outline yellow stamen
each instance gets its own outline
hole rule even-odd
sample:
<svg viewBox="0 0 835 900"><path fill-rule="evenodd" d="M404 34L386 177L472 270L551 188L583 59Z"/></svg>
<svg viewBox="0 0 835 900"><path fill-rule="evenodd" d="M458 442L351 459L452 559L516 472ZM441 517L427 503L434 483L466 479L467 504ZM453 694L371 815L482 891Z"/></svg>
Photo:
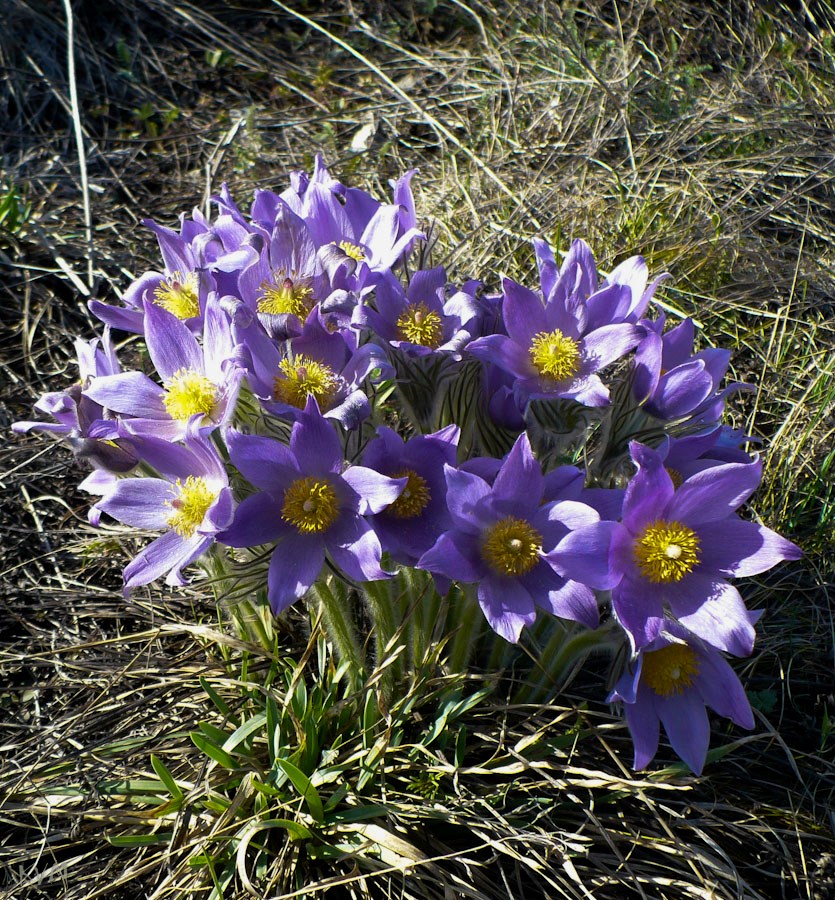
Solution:
<svg viewBox="0 0 835 900"><path fill-rule="evenodd" d="M338 378L330 367L304 356L298 356L293 360L285 359L279 364L280 374L275 378L274 389L276 399L300 409L305 409L308 396L314 396L322 412L326 411L330 406L338 387Z"/></svg>
<svg viewBox="0 0 835 900"><path fill-rule="evenodd" d="M407 482L401 494L391 505L387 507L386 512L399 519L410 519L419 516L427 506L431 498L431 494L425 479L414 471L409 469L404 469L390 477L397 478L407 478Z"/></svg>
<svg viewBox="0 0 835 900"><path fill-rule="evenodd" d="M397 321L397 331L398 339L435 349L440 345L442 336L442 322L439 314L431 310L423 302L416 305L411 305L400 316Z"/></svg>
<svg viewBox="0 0 835 900"><path fill-rule="evenodd" d="M328 479L318 479L313 476L295 480L286 490L281 514L283 519L303 534L320 533L328 529L338 516L339 508L337 494Z"/></svg>
<svg viewBox="0 0 835 900"><path fill-rule="evenodd" d="M339 242L338 246L346 255L358 262L364 261L366 257L361 247L348 241L344 240Z"/></svg>
<svg viewBox="0 0 835 900"><path fill-rule="evenodd" d="M699 553L700 542L697 534L689 528L675 521L669 522L658 520L646 527L636 541L634 547L634 557L643 575L652 583L670 583L679 581L693 570L700 560Z"/></svg>
<svg viewBox="0 0 835 900"><path fill-rule="evenodd" d="M692 648L684 644L673 643L658 650L644 653L640 679L659 696L666 697L681 693L691 686L700 669L698 656Z"/></svg>
<svg viewBox="0 0 835 900"><path fill-rule="evenodd" d="M258 312L268 314L292 314L303 320L307 317L313 305L311 301L313 291L308 279L288 276L283 272L277 272L273 281L265 281L261 286L257 306Z"/></svg>
<svg viewBox="0 0 835 900"><path fill-rule="evenodd" d="M197 272L191 272L184 276L179 272L174 272L157 286L154 292L154 303L182 320L199 316L198 281Z"/></svg>
<svg viewBox="0 0 835 900"><path fill-rule="evenodd" d="M182 369L177 371L167 386L163 401L166 410L172 418L181 421L186 421L194 415L200 413L205 416L211 416L218 400L218 393L216 385L203 375L193 370Z"/></svg>
<svg viewBox="0 0 835 900"><path fill-rule="evenodd" d="M485 560L499 574L518 577L527 573L535 566L539 559L542 537L527 521L508 516L500 520L488 529L486 538L483 543L482 550Z"/></svg>
<svg viewBox="0 0 835 900"><path fill-rule="evenodd" d="M179 491L179 495L173 500L165 502L173 510L167 520L168 524L179 534L184 537L191 537L195 532L202 522L208 510L217 497L217 493L210 488L204 477L188 476L184 484L178 478L175 484Z"/></svg>
<svg viewBox="0 0 835 900"><path fill-rule="evenodd" d="M540 375L558 382L570 378L577 373L580 365L580 351L578 342L563 334L561 330L557 329L551 332L540 332L534 336L529 351L531 362Z"/></svg>

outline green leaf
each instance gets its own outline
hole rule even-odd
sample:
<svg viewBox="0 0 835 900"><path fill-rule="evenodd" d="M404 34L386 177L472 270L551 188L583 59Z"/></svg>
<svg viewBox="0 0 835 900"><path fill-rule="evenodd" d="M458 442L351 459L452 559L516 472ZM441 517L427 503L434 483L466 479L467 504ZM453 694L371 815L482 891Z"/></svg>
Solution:
<svg viewBox="0 0 835 900"><path fill-rule="evenodd" d="M224 717L231 718L231 710L228 705L211 685L209 681L203 677L199 677L199 683L208 696Z"/></svg>
<svg viewBox="0 0 835 900"><path fill-rule="evenodd" d="M241 724L222 744L222 750L231 751L235 749L251 734L264 726L267 718L266 713L258 713L250 719Z"/></svg>
<svg viewBox="0 0 835 900"><path fill-rule="evenodd" d="M114 847L132 847L165 844L169 844L173 836L172 832L164 833L142 834L126 835L105 835L106 840Z"/></svg>
<svg viewBox="0 0 835 900"><path fill-rule="evenodd" d="M316 789L305 774L288 760L278 757L275 761L276 765L282 769L298 792L302 795L314 820L323 823L324 817L323 803Z"/></svg>
<svg viewBox="0 0 835 900"><path fill-rule="evenodd" d="M219 746L223 745L229 736L227 732L205 721L198 723L198 727L202 733Z"/></svg>
<svg viewBox="0 0 835 900"><path fill-rule="evenodd" d="M164 784L173 798L179 800L183 799L184 793L177 784L173 776L159 758L152 754L150 758L152 767L157 775Z"/></svg>
<svg viewBox="0 0 835 900"><path fill-rule="evenodd" d="M235 759L227 752L199 731L190 733L190 738L197 748L206 755L225 768L234 770L239 767Z"/></svg>

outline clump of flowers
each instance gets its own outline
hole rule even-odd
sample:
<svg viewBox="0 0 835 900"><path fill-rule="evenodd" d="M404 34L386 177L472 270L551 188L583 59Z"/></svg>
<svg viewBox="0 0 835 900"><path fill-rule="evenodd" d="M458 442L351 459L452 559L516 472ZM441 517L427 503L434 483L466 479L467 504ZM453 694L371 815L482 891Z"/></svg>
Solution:
<svg viewBox="0 0 835 900"><path fill-rule="evenodd" d="M635 768L646 767L656 754L662 725L674 749L696 773L702 770L709 741L708 708L747 729L754 723L745 693L725 657L752 653L757 618L730 579L758 574L801 554L793 543L738 514L763 477L760 462L742 449L748 439L721 423L726 398L746 385L721 385L730 360L727 350L693 351L695 327L688 318L669 329L653 298L663 274L650 283L644 259L632 256L601 280L590 247L575 240L559 266L553 248L535 238L538 286L504 279L500 296L483 292L484 273L453 286L442 267L414 270L406 261L425 236L418 226L409 173L395 183L389 203L338 181L318 157L313 174L295 173L286 191L258 191L248 214L240 211L225 186L216 200L216 217L182 216L179 231L148 221L159 242L163 264L134 281L117 307L94 301L90 308L106 326L101 338L77 344L81 382L40 399L35 408L55 420L18 422L16 431L40 430L67 439L77 457L94 467L81 486L96 497L89 518L97 526L105 515L132 528L158 533L124 569L125 591L161 578L182 585L192 564L248 585L279 615L297 600L320 604L339 653L358 668L366 661L351 602L365 602L378 655L400 633L418 665L416 630L437 627L441 596L447 598L450 664L461 666L490 640L514 644L533 626L563 642L554 656L563 670L594 646L610 648L621 666L610 700L621 704L635 743ZM111 336L112 329L143 335L156 377L121 368ZM389 606L379 586L398 581L408 602Z"/></svg>

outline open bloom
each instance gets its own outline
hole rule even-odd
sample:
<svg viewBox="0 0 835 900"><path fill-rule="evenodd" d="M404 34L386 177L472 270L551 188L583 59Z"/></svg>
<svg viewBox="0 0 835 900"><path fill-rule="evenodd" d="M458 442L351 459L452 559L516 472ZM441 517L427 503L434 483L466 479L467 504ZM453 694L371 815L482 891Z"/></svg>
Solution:
<svg viewBox="0 0 835 900"><path fill-rule="evenodd" d="M145 313L146 340L150 356L165 385L161 387L141 372L125 372L95 379L85 393L95 401L115 411L133 417L123 422L124 432L159 437L174 441L182 438L192 417L199 413L203 426L214 428L224 423L233 412L241 374L232 361L233 345L228 319L214 294L208 305L204 322L202 347L184 322L161 307L149 306Z"/></svg>
<svg viewBox="0 0 835 900"><path fill-rule="evenodd" d="M762 573L784 560L800 558L800 548L764 526L740 519L736 513L762 480L760 462L724 463L697 472L676 487L659 452L633 442L629 448L638 470L627 487L623 503L622 522L613 533L610 558L613 609L637 650L656 640L664 624L666 609L691 632L715 647L743 657L753 649L754 630L740 593L726 579ZM568 577L596 561L587 546L583 529L569 534L554 554L560 568Z"/></svg>
<svg viewBox="0 0 835 900"><path fill-rule="evenodd" d="M498 472L492 485L476 474L446 466L447 500L452 525L420 559L417 566L455 581L478 584L478 601L491 627L509 642L518 641L522 628L535 620L537 606L555 615L595 627L598 622L598 607L592 588L598 586L599 574L606 576L606 564L589 566L581 580L564 579L552 566L548 552L574 527L599 525L599 515L587 505L572 500L541 504L546 483L526 435L520 435ZM599 552L601 536L591 541Z"/></svg>
<svg viewBox="0 0 835 900"><path fill-rule="evenodd" d="M159 473L159 477L86 479L84 488L94 492L102 491L105 495L94 506L91 520L95 522L101 513L106 513L124 524L141 529L164 530L163 534L142 550L124 571L125 590L149 583L167 572L166 583L174 585L186 583L181 571L205 553L214 541L218 532L230 525L234 505L224 463L207 437L200 434L199 417L194 417L188 426L184 446L148 437L134 438L134 445L144 461Z"/></svg>
<svg viewBox="0 0 835 900"><path fill-rule="evenodd" d="M634 744L634 768L644 769L656 755L662 723L673 748L696 774L702 773L711 734L706 707L749 730L754 726L753 714L743 688L733 670L719 652L674 622L666 621L658 637L639 652L637 659L622 675L609 698L609 702L622 701L624 713ZM759 615L750 612L752 623Z"/></svg>
<svg viewBox="0 0 835 900"><path fill-rule="evenodd" d="M366 516L377 513L396 500L406 484L407 478L392 479L360 465L345 468L341 443L333 427L320 413L315 399L309 397L305 410L292 427L289 447L269 438L228 430L226 437L231 460L244 477L259 490L241 501L231 526L219 537L222 542L237 548L276 543L268 573L268 596L273 610L278 614L308 591L320 574L327 555L351 580L366 581L390 577L380 566L382 547Z"/></svg>

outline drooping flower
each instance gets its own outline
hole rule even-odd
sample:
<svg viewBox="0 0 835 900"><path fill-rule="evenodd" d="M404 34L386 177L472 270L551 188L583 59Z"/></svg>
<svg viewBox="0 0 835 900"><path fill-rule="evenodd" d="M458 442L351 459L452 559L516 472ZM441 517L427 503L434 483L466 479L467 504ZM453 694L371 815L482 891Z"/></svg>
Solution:
<svg viewBox="0 0 835 900"><path fill-rule="evenodd" d="M127 472L137 464L138 459L129 441L119 434L116 420L108 410L94 400L85 392L96 379L118 374L121 369L110 335L110 328L106 326L102 337L87 342L79 339L75 341L79 370L79 381L64 391L46 393L35 403L35 409L53 417L56 422L25 421L14 423L11 428L19 434L34 430L60 435L68 441L76 457L88 461L95 467L117 472Z"/></svg>
<svg viewBox="0 0 835 900"><path fill-rule="evenodd" d="M134 438L134 444L143 461L157 471L160 477L142 477L115 479L87 479L83 486L87 491L105 494L93 507L93 522L104 512L123 524L142 529L163 530L163 534L143 549L124 571L125 590L152 582L167 573L166 584L177 585L186 583L181 571L205 553L216 539L217 533L231 524L234 504L224 463L208 438L200 433L200 417L196 416L188 423L183 446L147 436Z"/></svg>
<svg viewBox="0 0 835 900"><path fill-rule="evenodd" d="M660 453L633 441L629 449L638 470L629 483L623 502L622 522L611 538L612 608L637 650L648 645L660 635L667 609L687 629L712 646L739 656L751 654L755 632L740 594L726 579L758 574L784 561L801 557L800 548L764 526L740 519L736 512L761 481L761 462L719 464L697 472L676 487ZM585 544L585 532L581 529L566 536L553 555L557 568L570 578L581 572L594 558Z"/></svg>
<svg viewBox="0 0 835 900"><path fill-rule="evenodd" d="M743 688L731 667L718 651L673 621L665 620L658 637L640 651L637 658L621 676L609 698L609 702L620 701L634 743L634 769L641 770L649 764L657 752L661 723L674 750L697 775L701 774L709 745L710 731L707 707L747 729L754 727L753 714ZM752 627L759 614L748 613Z"/></svg>
<svg viewBox="0 0 835 900"><path fill-rule="evenodd" d="M633 393L645 411L655 418L666 421L683 420L695 425L710 425L717 422L722 415L725 400L729 394L744 389L752 390L752 386L741 383L735 383L719 389L730 362L730 350L709 348L694 354L693 349L695 326L690 318L664 333L665 317L662 313L656 321L643 320L641 324L648 330L637 351L634 362Z"/></svg>
<svg viewBox="0 0 835 900"><path fill-rule="evenodd" d="M592 541L599 554L601 544L608 546L608 529L613 523L600 523L598 514L588 506L573 500L542 504L545 481L526 434L520 435L491 484L471 472L446 466L447 499L452 525L420 559L417 567L462 583L478 584L478 601L491 627L509 642L518 641L522 628L535 620L537 606L555 615L595 627L598 622L598 607L592 587L604 586L609 577L605 553L602 562L590 565L579 581L563 578L551 564L549 553L572 528L597 526L599 533Z"/></svg>
<svg viewBox="0 0 835 900"><path fill-rule="evenodd" d="M345 466L341 443L332 425L322 416L314 398L310 397L303 413L293 425L289 447L270 438L228 430L226 440L232 463L258 491L241 501L231 525L220 537L220 541L236 548L276 543L269 566L268 595L272 609L278 614L308 591L320 574L327 555L340 570L356 582L389 578L381 566L382 545L366 517L381 511L396 500L407 483L407 478L392 479L364 466Z"/></svg>
<svg viewBox="0 0 835 900"><path fill-rule="evenodd" d="M150 357L164 383L163 388L141 372L125 372L95 379L85 393L95 401L117 412L130 416L124 423L123 432L161 437L172 441L182 439L191 418L200 413L203 426L213 428L224 424L233 412L241 375L233 360L234 350L228 318L221 308L217 296L212 294L204 316L202 348L185 323L162 307L148 306L145 312L146 340Z"/></svg>

